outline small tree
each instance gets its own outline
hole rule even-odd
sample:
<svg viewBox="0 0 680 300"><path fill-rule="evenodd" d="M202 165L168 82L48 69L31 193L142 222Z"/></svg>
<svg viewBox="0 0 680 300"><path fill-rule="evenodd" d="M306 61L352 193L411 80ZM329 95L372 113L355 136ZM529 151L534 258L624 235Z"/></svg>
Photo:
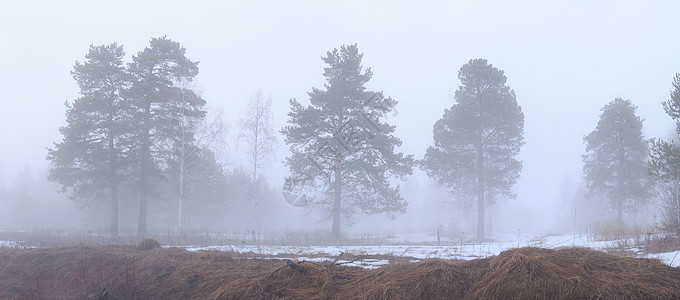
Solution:
<svg viewBox="0 0 680 300"><path fill-rule="evenodd" d="M494 197L500 194L510 198L517 197L511 191L511 187L516 183L523 164L515 159L524 143L523 133L524 123L524 115L516 100L515 92L506 85L507 79L502 71L487 63L486 59L473 59L461 67L458 76L462 84L455 93L455 104L450 109L446 109L442 118L435 123L433 131L434 145L428 148L420 166L429 174L458 195L476 194L476 202L478 210L477 239L485 239L484 216L485 206L493 203Z"/></svg>
<svg viewBox="0 0 680 300"><path fill-rule="evenodd" d="M183 227L183 210L186 193L186 186L193 177L187 176L205 156L214 156L211 149L216 143L220 142L225 132L220 112L210 121L205 119L206 112L203 108L205 101L195 91L194 87L189 87L186 82L180 82L176 88L171 88L170 104L166 114L170 118L177 121L176 126L170 126L166 127L168 138L161 141L166 142L160 149L167 149L162 156L165 163L165 170L166 175L176 180L176 186L172 189L177 191L176 195L178 200L177 227L180 233Z"/></svg>
<svg viewBox="0 0 680 300"><path fill-rule="evenodd" d="M245 119L241 120L241 132L239 136L239 141L245 143L245 150L249 165L247 169L251 178L249 189L249 195L251 207L251 222L250 227L254 234L256 223L256 206L263 196L261 194L263 190L264 180L261 174L260 169L272 162L277 143L272 125L271 110L271 105L272 101L271 97L265 98L260 90L250 98L247 114Z"/></svg>
<svg viewBox="0 0 680 300"><path fill-rule="evenodd" d="M646 166L647 150L647 142L644 138L642 131L642 120L635 114L637 107L632 104L630 100L617 99L605 105L595 130L583 138L586 144L586 152L583 156L585 178L589 194L600 192L606 193L612 205L617 210L617 223L620 227L623 223L622 215L624 208L633 208L646 200L650 196L651 182Z"/></svg>
<svg viewBox="0 0 680 300"><path fill-rule="evenodd" d="M47 158L51 163L48 178L62 186L62 191L70 191L69 197L80 201L92 198L107 197L111 204L111 219L110 234L115 237L118 233L118 198L121 186L129 175L130 158L129 151L131 146L130 125L132 117L129 103L121 97L121 92L127 87L129 78L122 61L125 54L122 47L114 43L109 45L91 46L84 63L76 62L72 74L80 89L80 97L71 103L66 102L66 125L58 129L63 137L62 141L49 148Z"/></svg>
<svg viewBox="0 0 680 300"><path fill-rule="evenodd" d="M364 86L373 75L369 67L364 73L361 64L362 55L355 44L330 51L322 59L329 66L323 70L327 81L324 90L314 88L309 93L310 105L304 106L294 99L290 100L289 125L281 130L292 153L285 161L292 174L285 179L284 190L298 193L306 187L321 188L321 199L313 204L331 206L332 234L334 238L340 238L340 218L342 213L349 214L359 210L365 213L388 213L392 218L396 212L405 212L407 204L400 195L398 187L393 187L388 180L395 176L400 178L412 172L413 156L395 152L395 147L401 146L401 140L393 135L395 128L384 121L384 116L396 106L397 102L379 92L367 91Z"/></svg>
<svg viewBox="0 0 680 300"><path fill-rule="evenodd" d="M666 101L662 103L665 111L672 119L676 121L676 139L669 141L664 141L660 139L653 139L651 149L651 158L648 165L651 174L661 182L660 189L661 195L664 202L663 209L666 226L670 229L680 232L680 144L677 137L680 133L680 73L676 75L672 84L674 88L670 93L670 100Z"/></svg>

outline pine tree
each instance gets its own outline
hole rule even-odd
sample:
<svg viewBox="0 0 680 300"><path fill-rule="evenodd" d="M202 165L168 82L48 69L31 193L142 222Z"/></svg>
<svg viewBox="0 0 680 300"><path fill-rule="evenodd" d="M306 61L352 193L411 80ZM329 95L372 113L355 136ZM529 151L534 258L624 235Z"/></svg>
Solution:
<svg viewBox="0 0 680 300"><path fill-rule="evenodd" d="M617 99L605 105L595 130L583 138L586 144L586 152L583 156L585 178L589 193L603 192L607 194L613 207L617 210L617 223L620 227L623 223L623 211L626 206L631 208L647 199L650 195L651 181L648 175L647 164L647 142L642 133L642 120L635 114L637 107L632 104L630 100Z"/></svg>
<svg viewBox="0 0 680 300"><path fill-rule="evenodd" d="M407 204L399 194L399 188L391 185L389 181L392 177L400 178L412 172L413 156L395 152L395 147L401 146L401 140L393 135L395 128L384 121L384 116L395 108L397 102L379 92L367 91L364 86L373 76L370 68L363 72L361 62L363 55L358 52L358 46L354 44L330 51L322 59L328 66L323 70L327 82L324 90L313 88L309 94L310 105L304 106L295 99L290 99L289 125L281 130L293 154L284 161L292 174L285 179L284 189L298 193L306 188L320 189L321 199L314 199L316 205L331 206L332 234L333 238L340 238L340 219L342 213L351 214L359 210L367 214L388 213L392 218L396 212L405 212Z"/></svg>
<svg viewBox="0 0 680 300"><path fill-rule="evenodd" d="M122 47L114 43L106 46L91 46L84 63L76 62L72 74L80 89L80 97L71 103L66 102L67 112L67 124L59 129L63 139L48 150L47 158L52 163L49 173L49 179L61 185L63 191L68 191L71 198L81 201L93 198L107 197L111 204L111 221L110 234L115 237L118 233L118 199L121 185L125 183L129 168L130 158L128 154L131 144L129 126L132 117L129 104L121 96L121 92L127 87L129 78L122 61L125 54Z"/></svg>
<svg viewBox="0 0 680 300"><path fill-rule="evenodd" d="M421 165L426 172L457 194L476 193L478 213L477 238L484 239L484 214L485 206L491 204L497 195L503 195L509 198L517 197L511 191L511 187L516 183L523 164L515 158L524 144L523 132L524 118L521 108L517 103L515 93L506 85L507 79L502 71L487 63L486 59L475 59L462 66L457 75L462 84L455 93L455 103L450 109L446 109L442 118L435 123L433 131L434 145L428 148Z"/></svg>
<svg viewBox="0 0 680 300"><path fill-rule="evenodd" d="M652 139L651 152L650 158L648 165L651 175L662 183L660 187L664 203L664 216L667 228L680 233L680 144L677 138L668 142L660 139ZM673 88L670 93L670 99L662 103L665 111L672 119L676 121L676 138L680 133L680 73L676 74L672 84Z"/></svg>
<svg viewBox="0 0 680 300"><path fill-rule="evenodd" d="M164 37L151 39L150 46L133 57L133 61L129 66L129 71L134 77L134 81L127 94L134 107L137 132L135 138L135 155L138 162L139 182L139 213L138 234L147 234L147 206L150 190L155 182L162 178L164 166L164 158L170 150L167 145L177 144L177 139L182 139L182 125L186 118L202 118L206 115L203 107L206 101L195 95L187 95L188 91L181 87L184 82L190 82L198 73L198 62L191 61L185 55L186 50L180 44Z"/></svg>
<svg viewBox="0 0 680 300"><path fill-rule="evenodd" d="M653 139L651 150L652 155L649 164L650 172L657 178L663 180L674 180L680 176L680 146L675 143L664 141L660 139ZM677 73L672 84L674 88L670 93L670 100L662 102L665 111L672 119L676 121L676 134L680 134L680 73Z"/></svg>

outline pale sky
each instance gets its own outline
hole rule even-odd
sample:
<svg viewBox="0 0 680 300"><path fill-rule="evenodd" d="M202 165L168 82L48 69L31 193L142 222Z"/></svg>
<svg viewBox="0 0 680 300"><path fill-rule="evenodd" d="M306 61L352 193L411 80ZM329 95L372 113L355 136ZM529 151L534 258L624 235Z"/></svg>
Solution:
<svg viewBox="0 0 680 300"><path fill-rule="evenodd" d="M396 135L404 141L401 150L420 159L432 141L432 126L454 102L453 95L459 84L457 70L471 58L485 58L496 67L503 70L525 114L525 145L519 158L525 162L522 176L516 187L518 198L511 203L517 207L553 207L549 203L558 198L564 178L576 183L581 177L581 156L585 148L582 138L595 128L602 107L617 97L631 100L637 106L647 137L665 137L674 127L660 105L668 99L673 75L680 72L679 1L44 1L0 0L0 99L3 105L0 114L0 181L8 184L27 162L35 172L44 173L46 149L61 138L57 128L65 123L65 103L78 97L77 86L70 73L76 60L83 61L90 45L117 43L124 45L128 59L148 45L150 38L166 35L184 46L190 59L200 61L196 84L211 107L221 109L233 135L237 134L238 118L244 114L249 97L259 89L272 97L276 130L285 125L290 97L305 102L312 87L322 88L324 63L320 59L328 51L341 45L357 43L364 55L363 66L372 68L374 76L367 88L382 91L399 102L397 111L387 119L397 126ZM271 168L272 177L281 179L286 170L281 162ZM278 162L283 160L286 146L282 144Z"/></svg>

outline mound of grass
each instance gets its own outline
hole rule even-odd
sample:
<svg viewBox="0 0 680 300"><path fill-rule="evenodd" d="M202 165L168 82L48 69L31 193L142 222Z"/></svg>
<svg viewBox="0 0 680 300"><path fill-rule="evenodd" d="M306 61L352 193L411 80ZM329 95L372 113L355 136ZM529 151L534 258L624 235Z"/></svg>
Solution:
<svg viewBox="0 0 680 300"><path fill-rule="evenodd" d="M157 248L153 251L144 251L134 246L102 246L96 247L18 249L0 248L0 299L95 299L105 291L108 299L402 299L581 299L586 298L615 299L672 299L680 297L680 269L667 266L656 260L616 256L584 248L545 249L539 248L522 248L508 250L494 257L464 261L434 259L413 263L398 263L372 270L342 265L329 261L323 263L272 259L233 259L233 253L216 251L202 251L192 252L179 248Z"/></svg>

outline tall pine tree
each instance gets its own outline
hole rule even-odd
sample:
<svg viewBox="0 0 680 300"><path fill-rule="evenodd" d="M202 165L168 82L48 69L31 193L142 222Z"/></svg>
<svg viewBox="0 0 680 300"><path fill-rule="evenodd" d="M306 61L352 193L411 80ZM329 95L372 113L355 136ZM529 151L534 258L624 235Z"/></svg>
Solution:
<svg viewBox="0 0 680 300"><path fill-rule="evenodd" d="M647 168L647 142L642 133L642 120L635 113L637 108L630 101L617 98L603 107L597 126L591 133L584 137L587 152L583 155L585 179L589 192L593 193L602 192L606 193L617 213L617 223L620 227L623 223L623 211L626 206L631 208L647 199L650 195L651 182Z"/></svg>
<svg viewBox="0 0 680 300"><path fill-rule="evenodd" d="M203 118L205 114L203 107L206 101L194 95L186 97L181 87L183 82L190 82L198 73L198 62L191 61L185 55L186 50L180 44L165 37L151 39L150 46L133 57L133 61L129 66L129 71L134 77L134 81L127 94L135 110L135 116L137 132L135 138L135 155L138 163L139 211L138 234L147 234L147 208L150 188L163 176L164 160L170 150L167 145L173 145L180 134L184 118Z"/></svg>
<svg viewBox="0 0 680 300"><path fill-rule="evenodd" d="M522 162L515 159L524 143L523 133L524 123L524 116L513 91L506 85L507 79L503 71L494 67L484 59L473 59L461 67L458 76L462 84L455 93L455 104L450 109L446 109L442 118L435 123L433 131L434 145L428 148L421 165L428 174L456 192L476 193L476 202L478 210L477 239L485 239L484 218L485 206L493 203L494 198L498 195L514 198L511 188L516 182L522 167Z"/></svg>
<svg viewBox="0 0 680 300"><path fill-rule="evenodd" d="M80 89L80 97L71 103L66 103L67 124L59 129L63 139L48 150L47 158L52 162L49 172L49 180L59 183L64 191L69 191L71 198L81 200L105 197L109 199L111 208L110 234L116 237L118 233L118 199L121 185L125 182L126 176L129 172L131 137L129 133L132 116L129 104L121 97L121 93L130 82L122 61L125 54L122 47L114 43L109 45L91 46L84 62L76 62L72 74Z"/></svg>
<svg viewBox="0 0 680 300"><path fill-rule="evenodd" d="M350 214L359 210L368 214L387 213L394 217L394 212L405 212L407 204L399 194L399 188L389 184L392 177L402 177L412 172L413 160L411 155L395 152L395 147L401 146L401 140L393 135L395 128L384 121L384 116L396 106L397 102L379 92L367 91L364 86L373 76L370 68L363 72L361 62L363 55L358 52L358 46L354 44L330 51L322 59L329 66L324 69L324 75L327 81L323 90L314 88L309 92L310 104L305 106L294 99L290 100L289 125L281 130L292 153L285 161L292 174L285 179L284 189L298 193L306 187L320 189L321 199L315 199L315 204L331 206L332 237L340 238L340 220L342 213Z"/></svg>

